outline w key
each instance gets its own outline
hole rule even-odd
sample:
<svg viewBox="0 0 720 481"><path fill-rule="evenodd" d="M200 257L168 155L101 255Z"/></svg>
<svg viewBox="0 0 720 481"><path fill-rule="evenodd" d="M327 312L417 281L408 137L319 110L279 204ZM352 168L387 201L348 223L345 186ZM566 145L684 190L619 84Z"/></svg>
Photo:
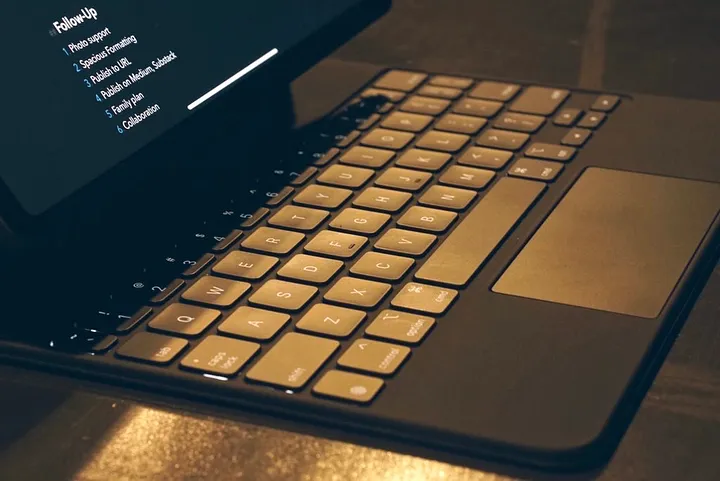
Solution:
<svg viewBox="0 0 720 481"><path fill-rule="evenodd" d="M223 278L211 276L204 276L187 289L181 296L181 300L217 307L229 307L239 300L251 287L249 283L245 282L235 281Z"/></svg>

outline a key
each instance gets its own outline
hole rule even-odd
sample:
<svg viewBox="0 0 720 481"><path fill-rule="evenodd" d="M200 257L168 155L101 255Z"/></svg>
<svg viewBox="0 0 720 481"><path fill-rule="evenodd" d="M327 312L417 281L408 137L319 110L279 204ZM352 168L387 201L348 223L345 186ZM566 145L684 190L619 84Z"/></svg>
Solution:
<svg viewBox="0 0 720 481"><path fill-rule="evenodd" d="M334 353L339 347L338 341L297 333L291 332L284 335L246 374L246 378L253 381L291 389L298 389L303 387Z"/></svg>
<svg viewBox="0 0 720 481"><path fill-rule="evenodd" d="M508 175L515 177L520 177L548 182L552 181L557 177L564 167L562 163L524 158L520 158L514 163L508 171Z"/></svg>
<svg viewBox="0 0 720 481"><path fill-rule="evenodd" d="M269 213L269 209L264 207L260 207L262 208L257 209L254 213L245 218L240 227L244 229L249 229L253 227L265 217Z"/></svg>
<svg viewBox="0 0 720 481"><path fill-rule="evenodd" d="M496 170L504 168L513 156L512 152L508 151L481 147L472 147L463 154L458 161L459 164Z"/></svg>
<svg viewBox="0 0 720 481"><path fill-rule="evenodd" d="M290 280L297 280L314 284L324 284L330 281L343 266L341 261L302 254L298 254L288 261L278 272L278 277Z"/></svg>
<svg viewBox="0 0 720 481"><path fill-rule="evenodd" d="M293 250L295 247L305 239L305 235L300 233L268 227L261 227L256 230L241 243L242 247L246 249L275 254L286 254Z"/></svg>
<svg viewBox="0 0 720 481"><path fill-rule="evenodd" d="M265 276L280 260L276 257L268 256L242 251L234 251L229 254L213 267L212 273L234 278L250 280L258 280Z"/></svg>
<svg viewBox="0 0 720 481"><path fill-rule="evenodd" d="M185 270L182 275L184 278L189 279L193 278L203 271L206 268L215 260L215 255L207 253L202 256L196 261L185 261L188 266Z"/></svg>
<svg viewBox="0 0 720 481"><path fill-rule="evenodd" d="M402 112L392 112L381 124L381 126L386 128L411 132L419 132L423 130L433 121L433 117L424 115Z"/></svg>
<svg viewBox="0 0 720 481"><path fill-rule="evenodd" d="M436 233L440 233L446 231L458 216L455 212L450 212L418 206L414 206L409 208L397 222L398 226L412 229L416 229Z"/></svg>
<svg viewBox="0 0 720 481"><path fill-rule="evenodd" d="M350 259L367 243L366 237L345 233L325 230L318 233L311 241L306 244L304 249L306 252L319 254L344 259Z"/></svg>
<svg viewBox="0 0 720 481"><path fill-rule="evenodd" d="M576 149L572 147L568 147L560 145L544 143L532 143L525 151L525 155L529 157L539 158L564 162L570 161L576 153Z"/></svg>
<svg viewBox="0 0 720 481"><path fill-rule="evenodd" d="M353 194L350 190L311 184L308 186L293 199L293 202L297 204L317 207L330 209L334 209L340 206Z"/></svg>
<svg viewBox="0 0 720 481"><path fill-rule="evenodd" d="M356 262L350 270L352 274L377 280L394 282L400 280L415 263L414 259L376 252L367 252Z"/></svg>
<svg viewBox="0 0 720 481"><path fill-rule="evenodd" d="M392 70L383 75L380 79L375 82L375 87L409 92L417 88L427 77L427 75L422 73L397 70Z"/></svg>
<svg viewBox="0 0 720 481"><path fill-rule="evenodd" d="M365 184L374 174L372 170L355 167L340 165L336 164L328 168L317 178L317 182L330 185L342 187L357 188Z"/></svg>
<svg viewBox="0 0 720 481"><path fill-rule="evenodd" d="M420 343L435 325L435 320L429 317L399 311L390 309L386 309L379 313L365 331L367 336L398 342L405 344L416 345Z"/></svg>
<svg viewBox="0 0 720 481"><path fill-rule="evenodd" d="M294 188L287 186L282 189L278 192L270 192L266 194L269 197L265 204L267 206L271 207L276 206L280 204L294 192Z"/></svg>
<svg viewBox="0 0 720 481"><path fill-rule="evenodd" d="M373 235L380 231L389 221L391 217L387 214L352 208L346 208L336 217L330 222L330 227L340 230L366 235Z"/></svg>
<svg viewBox="0 0 720 481"><path fill-rule="evenodd" d="M414 282L410 282L403 287L391 301L391 305L397 308L438 315L444 314L458 295L456 290L422 284Z"/></svg>
<svg viewBox="0 0 720 481"><path fill-rule="evenodd" d="M448 99L453 100L459 98L462 94L462 90L450 87L445 87L433 85L427 85L422 87L418 90L418 94L422 96L430 97L434 97Z"/></svg>
<svg viewBox="0 0 720 481"><path fill-rule="evenodd" d="M389 102L396 103L400 101L406 97L405 93L398 91L391 90L379 88L369 88L361 93L361 98L365 99L377 97L382 97ZM378 111L383 112L382 108Z"/></svg>
<svg viewBox="0 0 720 481"><path fill-rule="evenodd" d="M313 163L314 165L319 167L327 165L333 158L335 158L340 151L338 148L333 147L328 150L323 154L318 157Z"/></svg>
<svg viewBox="0 0 720 481"><path fill-rule="evenodd" d="M487 118L492 117L498 113L502 109L503 105L501 102L496 102L494 101L465 98L465 99L458 101L454 106L452 111L457 114Z"/></svg>
<svg viewBox="0 0 720 481"><path fill-rule="evenodd" d="M242 306L237 309L223 322L218 327L218 332L228 335L263 341L270 340L281 330L285 327L290 320L289 314L275 312L248 306Z"/></svg>
<svg viewBox="0 0 720 481"><path fill-rule="evenodd" d="M582 113L582 109L572 108L565 108L560 110L553 120L554 125L571 127L577 120Z"/></svg>
<svg viewBox="0 0 720 481"><path fill-rule="evenodd" d="M505 102L513 98L520 91L520 86L515 84L504 83L492 81L482 81L470 92L469 97Z"/></svg>
<svg viewBox="0 0 720 481"><path fill-rule="evenodd" d="M438 185L436 186L431 186L423 195L419 200L419 204L428 206L437 207L459 211L463 210L473 201L477 194L473 191Z"/></svg>
<svg viewBox="0 0 720 481"><path fill-rule="evenodd" d="M376 307L385 297L391 290L391 285L379 282L349 277L342 277L325 293L324 300L332 303L341 304L346 306L370 309Z"/></svg>
<svg viewBox="0 0 720 481"><path fill-rule="evenodd" d="M357 339L338 360L338 365L345 368L387 376L394 374L410 354L410 349L407 347L384 342L367 339Z"/></svg>
<svg viewBox="0 0 720 481"><path fill-rule="evenodd" d="M509 107L510 111L547 116L552 115L568 96L570 92L564 89L557 89L535 86L527 88Z"/></svg>
<svg viewBox="0 0 720 481"><path fill-rule="evenodd" d="M400 110L407 112L429 115L434 116L440 114L446 110L450 104L449 100L418 96L413 96L409 98L400 106Z"/></svg>
<svg viewBox="0 0 720 481"><path fill-rule="evenodd" d="M296 186L301 186L308 182L318 171L318 169L314 167L308 167L301 172L291 180L291 185Z"/></svg>
<svg viewBox="0 0 720 481"><path fill-rule="evenodd" d="M477 140L477 144L486 147L516 151L522 148L529 139L529 135L524 133L511 132L494 129L488 129L483 132Z"/></svg>
<svg viewBox="0 0 720 481"><path fill-rule="evenodd" d="M177 303L173 303L158 314L149 322L148 327L153 330L168 333L176 334L182 336L196 336L202 333L221 316L221 312L217 310Z"/></svg>
<svg viewBox="0 0 720 481"><path fill-rule="evenodd" d="M465 135L445 132L435 130L431 130L421 137L415 145L420 148L454 153L460 150L466 145L469 140L469 137Z"/></svg>
<svg viewBox="0 0 720 481"><path fill-rule="evenodd" d="M279 310L292 312L301 310L318 292L316 287L299 284L280 280L273 279L266 282L249 298L249 302L254 305L274 308Z"/></svg>
<svg viewBox="0 0 720 481"><path fill-rule="evenodd" d="M228 377L233 376L254 357L260 348L259 344L220 336L211 335L204 339L181 360L180 366L186 369Z"/></svg>
<svg viewBox="0 0 720 481"><path fill-rule="evenodd" d="M363 137L361 144L368 146L395 150L399 150L403 148L413 140L414 134L399 131L380 128L375 128Z"/></svg>
<svg viewBox="0 0 720 481"><path fill-rule="evenodd" d="M423 188L428 181L433 177L430 173L414 170L391 167L384 172L374 183L378 186L414 192Z"/></svg>
<svg viewBox="0 0 720 481"><path fill-rule="evenodd" d="M461 287L466 284L544 191L546 187L544 183L512 178L501 178L469 212L442 243L418 270L414 276L418 280Z"/></svg>
<svg viewBox="0 0 720 481"><path fill-rule="evenodd" d="M492 171L457 165L453 165L445 171L445 173L440 177L439 182L443 184L464 188L468 188L478 190L485 188L493 179L496 174Z"/></svg>
<svg viewBox="0 0 720 481"><path fill-rule="evenodd" d="M494 121L493 126L498 129L502 129L530 133L534 133L544 124L545 118L541 116L508 112L501 115Z"/></svg>
<svg viewBox="0 0 720 481"><path fill-rule="evenodd" d="M455 88L464 90L468 88L473 85L473 80L468 78L456 77L441 75L432 77L429 81L429 84L445 87Z"/></svg>
<svg viewBox="0 0 720 481"><path fill-rule="evenodd" d="M366 318L366 314L361 311L342 307L325 304L316 304L297 322L296 328L301 331L320 334L331 337L344 338L352 334L360 323Z"/></svg>
<svg viewBox="0 0 720 481"><path fill-rule="evenodd" d="M384 382L380 379L374 377L353 373L336 370L332 370L324 374L312 390L315 395L363 404L371 402L377 395L384 386Z"/></svg>
<svg viewBox="0 0 720 481"><path fill-rule="evenodd" d="M594 101L591 107L591 110L603 112L610 112L619 104L620 100L619 96L611 95L601 95Z"/></svg>
<svg viewBox="0 0 720 481"><path fill-rule="evenodd" d="M583 116L583 117L577 125L577 127L592 129L599 127L603 122L607 116L605 113L599 112L589 112Z"/></svg>
<svg viewBox="0 0 720 481"><path fill-rule="evenodd" d="M129 359L161 365L166 365L172 362L189 344L187 340L146 332L138 332L129 339L115 351L116 356Z"/></svg>
<svg viewBox="0 0 720 481"><path fill-rule="evenodd" d="M395 155L393 151L373 148L360 146L355 146L349 150L340 157L340 162L345 164L376 169L381 168L387 164Z"/></svg>
<svg viewBox="0 0 720 481"><path fill-rule="evenodd" d="M375 187L369 187L362 192L353 202L353 206L393 213L402 209L412 197L409 193Z"/></svg>
<svg viewBox="0 0 720 481"><path fill-rule="evenodd" d="M268 224L277 227L281 227L308 232L315 229L329 216L329 212L322 210L314 209L292 205L286 205L281 209L272 217L268 220Z"/></svg>
<svg viewBox="0 0 720 481"><path fill-rule="evenodd" d="M562 139L560 143L564 145L577 146L581 146L589 139L592 134L591 130L579 128L572 128Z"/></svg>
<svg viewBox="0 0 720 481"><path fill-rule="evenodd" d="M242 236L243 232L239 230L234 230L212 247L212 251L218 253L223 252L229 248L237 242Z"/></svg>
<svg viewBox="0 0 720 481"><path fill-rule="evenodd" d="M406 152L396 161L395 165L402 167L406 167L435 172L443 168L451 159L451 155L447 153L416 149L411 149Z"/></svg>
<svg viewBox="0 0 720 481"><path fill-rule="evenodd" d="M222 278L208 275L200 278L186 290L181 295L181 299L188 302L192 302L215 307L225 308L230 306L237 302L251 287L249 283Z"/></svg>
<svg viewBox="0 0 720 481"><path fill-rule="evenodd" d="M487 120L483 118L454 114L446 114L434 125L434 129L438 130L464 134L476 134L480 129L486 125Z"/></svg>
<svg viewBox="0 0 720 481"><path fill-rule="evenodd" d="M390 252L414 256L422 256L432 245L436 241L436 236L430 234L393 228L387 231L375 244L375 248L382 251Z"/></svg>

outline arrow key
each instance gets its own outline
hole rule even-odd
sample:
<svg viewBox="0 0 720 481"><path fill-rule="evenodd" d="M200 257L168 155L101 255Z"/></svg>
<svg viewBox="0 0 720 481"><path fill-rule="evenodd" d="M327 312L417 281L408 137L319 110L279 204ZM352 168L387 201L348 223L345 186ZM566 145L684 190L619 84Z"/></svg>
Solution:
<svg viewBox="0 0 720 481"><path fill-rule="evenodd" d="M582 146L589 138L592 134L592 130L577 128L573 128L565 135L561 141L561 143L565 145L578 146Z"/></svg>

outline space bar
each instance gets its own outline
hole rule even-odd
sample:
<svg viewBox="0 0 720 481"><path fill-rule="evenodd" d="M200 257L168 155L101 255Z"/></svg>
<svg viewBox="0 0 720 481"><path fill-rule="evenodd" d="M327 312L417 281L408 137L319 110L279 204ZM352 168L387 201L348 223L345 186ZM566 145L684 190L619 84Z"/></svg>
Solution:
<svg viewBox="0 0 720 481"><path fill-rule="evenodd" d="M462 286L466 284L545 189L544 183L512 178L502 178L486 194L422 266L417 272L415 277L420 280L455 286Z"/></svg>

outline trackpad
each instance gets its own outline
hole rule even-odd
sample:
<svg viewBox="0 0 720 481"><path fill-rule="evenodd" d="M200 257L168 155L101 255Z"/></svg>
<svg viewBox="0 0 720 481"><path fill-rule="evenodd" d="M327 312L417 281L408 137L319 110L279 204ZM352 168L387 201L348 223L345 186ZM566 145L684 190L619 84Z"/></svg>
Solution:
<svg viewBox="0 0 720 481"><path fill-rule="evenodd" d="M658 316L700 243L708 231L720 207L720 184L597 168L588 167L492 288L495 292L648 318Z"/></svg>

